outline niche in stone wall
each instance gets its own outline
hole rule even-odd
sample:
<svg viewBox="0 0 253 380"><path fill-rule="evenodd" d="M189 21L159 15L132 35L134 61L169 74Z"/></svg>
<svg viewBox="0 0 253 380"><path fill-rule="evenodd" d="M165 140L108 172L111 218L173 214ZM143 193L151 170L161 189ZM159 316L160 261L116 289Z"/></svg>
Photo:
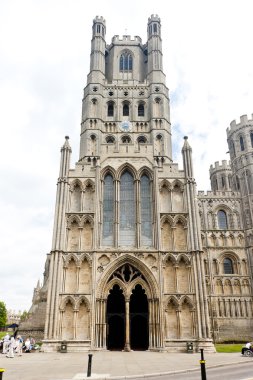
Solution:
<svg viewBox="0 0 253 380"><path fill-rule="evenodd" d="M65 293L74 293L76 292L77 280L77 268L74 259L71 259L67 266L65 270Z"/></svg>
<svg viewBox="0 0 253 380"><path fill-rule="evenodd" d="M78 250L79 244L79 227L77 221L74 220L71 224L69 229L68 238L68 250L74 251Z"/></svg>
<svg viewBox="0 0 253 380"><path fill-rule="evenodd" d="M161 188L160 195L160 202L161 212L163 213L167 213L171 211L171 193L167 186L165 185L164 184Z"/></svg>
<svg viewBox="0 0 253 380"><path fill-rule="evenodd" d="M172 194L172 208L173 212L183 212L183 193L181 190L180 186L177 184L176 184L173 189Z"/></svg>
<svg viewBox="0 0 253 380"><path fill-rule="evenodd" d="M185 339L186 338L192 338L192 317L191 306L187 300L188 299L185 299L181 307L181 318L180 316L181 324L181 338Z"/></svg>
<svg viewBox="0 0 253 380"><path fill-rule="evenodd" d="M242 293L245 294L250 294L250 292L249 281L246 279L244 279L242 283Z"/></svg>
<svg viewBox="0 0 253 380"><path fill-rule="evenodd" d="M85 258L81 263L80 267L79 278L79 293L86 294L90 293L91 291L91 269L89 264L87 260Z"/></svg>
<svg viewBox="0 0 253 380"><path fill-rule="evenodd" d="M226 281L225 279L224 288L224 294L227 295L231 295L232 293L232 288L231 281L227 279Z"/></svg>
<svg viewBox="0 0 253 380"><path fill-rule="evenodd" d="M216 292L216 294L221 294L223 293L223 289L221 280L218 279L216 282L215 286Z"/></svg>
<svg viewBox="0 0 253 380"><path fill-rule="evenodd" d="M174 231L174 242L175 250L182 251L186 250L187 246L186 231L182 222L179 220L176 225Z"/></svg>
<svg viewBox="0 0 253 380"><path fill-rule="evenodd" d="M175 291L175 271L174 262L169 257L165 264L164 271L164 292L167 293L174 293Z"/></svg>
<svg viewBox="0 0 253 380"><path fill-rule="evenodd" d="M71 211L74 212L80 212L81 210L81 189L79 185L80 184L75 184L72 192L71 199Z"/></svg>
<svg viewBox="0 0 253 380"><path fill-rule="evenodd" d="M77 313L76 330L76 337L78 340L82 340L89 339L89 311L85 302L83 300L80 305Z"/></svg>
<svg viewBox="0 0 253 380"><path fill-rule="evenodd" d="M92 233L93 231L91 223L88 221L86 221L83 226L82 239L82 250L88 250L92 248Z"/></svg>
<svg viewBox="0 0 253 380"><path fill-rule="evenodd" d="M179 332L178 329L178 325L177 310L178 306L173 299L171 299L168 304L165 317L166 317L166 324L167 338L170 339L177 339L178 337Z"/></svg>
<svg viewBox="0 0 253 380"><path fill-rule="evenodd" d="M94 189L91 183L88 183L85 188L85 189L83 197L84 197L83 200L84 210L85 212L89 212L94 210Z"/></svg>
<svg viewBox="0 0 253 380"><path fill-rule="evenodd" d="M167 221L166 220L163 224L162 229L162 242L163 250L169 250L169 251L173 249L172 244L172 228L169 222Z"/></svg>
<svg viewBox="0 0 253 380"><path fill-rule="evenodd" d="M184 257L182 257L179 262L177 268L177 276L178 292L181 293L185 293L189 292L189 272L188 265Z"/></svg>
<svg viewBox="0 0 253 380"><path fill-rule="evenodd" d="M74 337L74 312L72 303L69 301L68 301L63 312L62 319L62 339L65 340L72 340Z"/></svg>
<svg viewBox="0 0 253 380"><path fill-rule="evenodd" d="M241 288L239 280L234 280L233 289L233 294L238 295L242 294L241 293Z"/></svg>

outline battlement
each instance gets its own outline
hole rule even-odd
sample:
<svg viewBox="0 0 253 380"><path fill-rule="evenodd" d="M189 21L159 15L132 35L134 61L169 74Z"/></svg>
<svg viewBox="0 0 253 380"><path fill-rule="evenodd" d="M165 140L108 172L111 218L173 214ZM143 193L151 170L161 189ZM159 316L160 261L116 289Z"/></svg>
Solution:
<svg viewBox="0 0 253 380"><path fill-rule="evenodd" d="M105 25L106 24L106 20L101 16L96 16L93 21L93 24L98 23L103 23Z"/></svg>
<svg viewBox="0 0 253 380"><path fill-rule="evenodd" d="M226 128L227 134L232 133L244 126L251 125L253 126L253 115L252 113L251 118L250 120L247 115L244 115L240 116L240 122L238 123L236 123L236 120L233 120L230 124L230 129L228 126L227 130Z"/></svg>
<svg viewBox="0 0 253 380"><path fill-rule="evenodd" d="M240 192L233 191L229 190L223 190L225 191L219 190L221 191L206 191L208 192L202 191L198 191L197 196L199 198L220 198L222 197L223 199L227 198L236 197L240 197Z"/></svg>
<svg viewBox="0 0 253 380"><path fill-rule="evenodd" d="M141 37L137 36L134 36L133 38L129 35L123 35L121 38L119 35L115 35L114 37L113 35L112 42L114 44L122 44L122 43L126 44L128 43L132 45L135 44L137 45L142 44L142 40Z"/></svg>
<svg viewBox="0 0 253 380"><path fill-rule="evenodd" d="M153 22L153 21L160 22L160 17L156 14L152 14L148 19L148 23Z"/></svg>
<svg viewBox="0 0 253 380"><path fill-rule="evenodd" d="M224 160L222 160L220 165L219 161L216 161L214 165L215 166L211 165L210 166L210 170L209 168L210 175L211 175L218 171L227 170L231 170L230 161Z"/></svg>

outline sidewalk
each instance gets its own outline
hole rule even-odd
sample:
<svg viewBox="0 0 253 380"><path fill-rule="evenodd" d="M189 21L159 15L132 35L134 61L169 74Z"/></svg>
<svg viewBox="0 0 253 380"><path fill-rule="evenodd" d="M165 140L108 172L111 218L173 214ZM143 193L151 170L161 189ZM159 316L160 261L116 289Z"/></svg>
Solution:
<svg viewBox="0 0 253 380"><path fill-rule="evenodd" d="M191 370L200 368L200 353L189 354L178 353L140 352L114 352L110 351L98 352L90 352L93 354L92 367L92 375L97 374L99 379L105 379L106 375L113 379L119 378L130 377L136 375L161 374L181 372L182 371L186 372ZM5 369L2 380L77 380L86 378L88 359L88 353L37 353L23 354L23 357L7 358L1 354L0 359L0 367ZM238 363L253 362L253 358L242 357L240 353L217 353L209 354L205 353L206 368L211 367Z"/></svg>

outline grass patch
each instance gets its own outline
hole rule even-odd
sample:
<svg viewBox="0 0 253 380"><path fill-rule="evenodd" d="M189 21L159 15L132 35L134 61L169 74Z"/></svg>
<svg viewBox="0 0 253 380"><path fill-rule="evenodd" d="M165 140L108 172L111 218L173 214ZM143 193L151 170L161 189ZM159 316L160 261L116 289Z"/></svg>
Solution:
<svg viewBox="0 0 253 380"><path fill-rule="evenodd" d="M244 345L244 343L238 343L234 344L215 344L216 351L219 353L240 353L242 348Z"/></svg>
<svg viewBox="0 0 253 380"><path fill-rule="evenodd" d="M1 339L6 335L6 331L0 331L0 339Z"/></svg>

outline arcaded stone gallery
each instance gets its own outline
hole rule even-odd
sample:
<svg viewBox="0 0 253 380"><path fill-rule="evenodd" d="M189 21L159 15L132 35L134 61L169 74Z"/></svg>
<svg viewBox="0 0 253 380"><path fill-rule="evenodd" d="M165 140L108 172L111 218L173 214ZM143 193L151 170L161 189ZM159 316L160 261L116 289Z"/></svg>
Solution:
<svg viewBox="0 0 253 380"><path fill-rule="evenodd" d="M202 348L214 352L214 341L253 339L252 319L253 189L253 121L242 115L240 123L232 122L227 130L230 161L217 162L210 169L211 191L197 193L192 161L192 151L187 138L182 136L183 169L173 162L169 94L163 71L163 61L160 17L152 14L147 23L147 41L143 44L140 37L114 36L110 44L106 44L106 22L101 16L93 20L89 75L83 93L79 161L70 169L71 147L67 136L61 150L60 173L58 179L52 249L46 260L43 285L35 288L29 320L20 325L20 331L31 331L42 338L44 351L58 350L62 341L66 342L69 351L106 350L130 350L185 351L187 343L193 342L194 352Z"/></svg>

